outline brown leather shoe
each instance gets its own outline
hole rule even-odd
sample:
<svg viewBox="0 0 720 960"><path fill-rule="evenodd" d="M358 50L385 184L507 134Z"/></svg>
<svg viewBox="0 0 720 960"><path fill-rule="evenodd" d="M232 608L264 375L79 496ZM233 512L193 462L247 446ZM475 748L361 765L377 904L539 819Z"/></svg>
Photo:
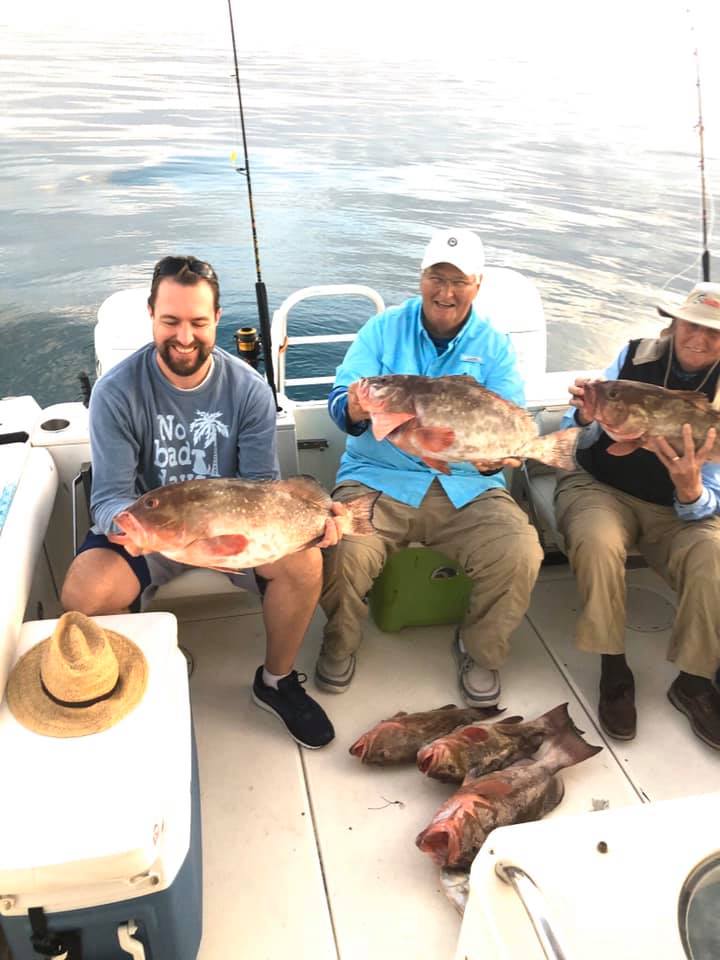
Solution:
<svg viewBox="0 0 720 960"><path fill-rule="evenodd" d="M697 736L713 749L720 750L720 694L708 680L707 686L692 694L682 687L679 676L673 682L668 691L668 698L674 706L688 717L693 731Z"/></svg>
<svg viewBox="0 0 720 960"><path fill-rule="evenodd" d="M635 706L634 687L634 681L612 685L601 682L598 714L601 727L611 738L627 741L634 739L636 734L637 718Z"/></svg>

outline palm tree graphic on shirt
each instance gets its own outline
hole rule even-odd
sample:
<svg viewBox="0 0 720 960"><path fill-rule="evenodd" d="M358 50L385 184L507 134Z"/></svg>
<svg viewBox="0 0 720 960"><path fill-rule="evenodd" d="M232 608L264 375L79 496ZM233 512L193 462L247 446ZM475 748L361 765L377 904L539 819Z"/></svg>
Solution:
<svg viewBox="0 0 720 960"><path fill-rule="evenodd" d="M206 451L211 445L213 449L213 459L208 475L215 477L219 476L218 469L217 444L218 434L224 437L229 437L229 428L220 422L221 412L212 413L198 410L196 418L190 424L194 444L203 443Z"/></svg>

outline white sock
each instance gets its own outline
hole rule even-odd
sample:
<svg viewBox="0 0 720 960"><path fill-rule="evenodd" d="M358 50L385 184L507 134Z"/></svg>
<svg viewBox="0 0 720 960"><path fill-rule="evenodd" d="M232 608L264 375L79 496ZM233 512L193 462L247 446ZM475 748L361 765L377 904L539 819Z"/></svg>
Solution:
<svg viewBox="0 0 720 960"><path fill-rule="evenodd" d="M269 672L264 666L263 671L262 678L265 685L278 690L278 681L290 675L289 674L279 675L275 675Z"/></svg>

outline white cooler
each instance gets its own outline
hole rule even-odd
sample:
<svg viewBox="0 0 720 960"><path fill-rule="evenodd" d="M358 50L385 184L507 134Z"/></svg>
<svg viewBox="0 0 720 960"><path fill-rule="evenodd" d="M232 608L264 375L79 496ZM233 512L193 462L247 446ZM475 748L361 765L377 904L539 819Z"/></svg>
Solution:
<svg viewBox="0 0 720 960"><path fill-rule="evenodd" d="M2 759L2 817L0 821L0 923L15 960L67 954L67 960L119 960L130 957L147 960L196 960L201 935L202 895L199 790L185 658L178 649L176 617L166 612L95 617L99 623L129 637L143 650L149 665L147 689L140 704L113 728L87 737L60 739L32 733L17 723L4 700L0 708L0 755ZM24 623L14 659L51 634L57 620Z"/></svg>

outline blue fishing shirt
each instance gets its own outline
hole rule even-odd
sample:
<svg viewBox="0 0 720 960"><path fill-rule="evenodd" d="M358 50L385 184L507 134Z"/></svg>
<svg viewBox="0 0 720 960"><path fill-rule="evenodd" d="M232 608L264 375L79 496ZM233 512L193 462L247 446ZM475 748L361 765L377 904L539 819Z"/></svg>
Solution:
<svg viewBox="0 0 720 960"><path fill-rule="evenodd" d="M436 477L455 507L460 508L491 488L507 488L502 470L490 476L481 475L470 463L452 463L449 476L429 467L418 458L403 452L386 439L380 442L374 438L367 422L352 424L347 421L347 387L360 378L392 374L408 374L438 377L463 374L471 376L488 389L521 406L525 403L523 383L517 369L514 349L507 335L494 329L487 317L478 315L473 308L466 322L441 353L422 324L422 298L417 296L374 316L362 327L337 370L335 384L328 400L329 413L340 429L349 434L336 482L354 480L414 507L418 507Z"/></svg>
<svg viewBox="0 0 720 960"><path fill-rule="evenodd" d="M674 509L679 518L688 521L700 520L720 513L720 463L705 462L701 468L701 477L703 484L703 490L698 500L691 503L682 503L674 499ZM597 421L593 421L583 428L583 432L579 435L578 446L582 448L589 447L599 439L602 429ZM615 360L603 373L606 380L616 380L626 360L629 347L626 345ZM561 428L580 425L575 417L576 408L571 405L561 421Z"/></svg>

